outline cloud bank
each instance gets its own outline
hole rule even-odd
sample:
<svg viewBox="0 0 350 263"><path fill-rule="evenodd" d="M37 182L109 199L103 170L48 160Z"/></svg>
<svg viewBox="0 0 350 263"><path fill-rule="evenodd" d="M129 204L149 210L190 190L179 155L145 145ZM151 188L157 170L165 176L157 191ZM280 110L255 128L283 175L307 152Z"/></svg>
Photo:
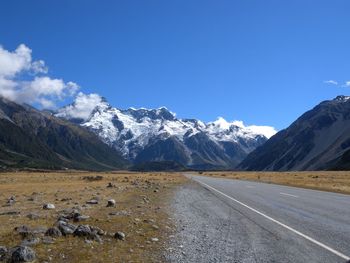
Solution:
<svg viewBox="0 0 350 263"><path fill-rule="evenodd" d="M94 93L92 94L85 94L81 92L79 92L73 104L72 104L60 109L56 115L56 116L71 119L78 119L87 120L91 113L98 104L102 102L102 97L99 95Z"/></svg>
<svg viewBox="0 0 350 263"><path fill-rule="evenodd" d="M45 108L54 108L57 102L69 96L73 96L80 87L74 82L65 82L61 79L54 79L47 76L48 68L43 60L39 60L33 61L32 56L32 50L22 43L12 52L7 50L0 46L0 95L8 99L21 103L36 104Z"/></svg>

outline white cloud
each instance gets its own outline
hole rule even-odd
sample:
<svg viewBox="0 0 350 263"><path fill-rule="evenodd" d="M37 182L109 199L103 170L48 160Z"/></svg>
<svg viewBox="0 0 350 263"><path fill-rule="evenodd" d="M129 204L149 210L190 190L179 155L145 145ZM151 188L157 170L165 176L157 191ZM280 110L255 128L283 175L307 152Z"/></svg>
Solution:
<svg viewBox="0 0 350 263"><path fill-rule="evenodd" d="M226 121L223 117L218 117L217 121L207 123L210 125L210 124L221 130L228 130L233 125L238 127L242 129L243 131L251 133L257 135L263 135L268 138L269 138L276 134L277 130L273 127L269 126L260 126L254 125L246 126L243 122L243 121L236 120L231 122Z"/></svg>
<svg viewBox="0 0 350 263"><path fill-rule="evenodd" d="M69 96L73 96L79 88L79 86L72 82L65 83L62 79L53 79L47 76L37 76L40 74L48 74L48 69L43 60L32 61L32 50L23 44L20 44L14 52L12 52L7 50L0 46L0 95L8 99L22 103L27 103L31 104L35 103L45 108L54 108L56 102ZM23 76L25 76L25 80L23 80Z"/></svg>
<svg viewBox="0 0 350 263"><path fill-rule="evenodd" d="M276 134L277 132L275 128L270 126L259 126L253 125L245 127L255 133L259 134L263 134L265 137L269 138Z"/></svg>
<svg viewBox="0 0 350 263"><path fill-rule="evenodd" d="M338 85L338 82L334 80L328 80L324 81L325 84Z"/></svg>
<svg viewBox="0 0 350 263"><path fill-rule="evenodd" d="M346 81L344 85L342 86L346 87L350 87L350 81Z"/></svg>
<svg viewBox="0 0 350 263"><path fill-rule="evenodd" d="M77 96L73 104L72 104L60 109L56 116L70 119L71 118L77 118L85 120L89 117L91 113L98 104L102 102L102 98L100 95L96 94L85 94L81 92L77 94Z"/></svg>

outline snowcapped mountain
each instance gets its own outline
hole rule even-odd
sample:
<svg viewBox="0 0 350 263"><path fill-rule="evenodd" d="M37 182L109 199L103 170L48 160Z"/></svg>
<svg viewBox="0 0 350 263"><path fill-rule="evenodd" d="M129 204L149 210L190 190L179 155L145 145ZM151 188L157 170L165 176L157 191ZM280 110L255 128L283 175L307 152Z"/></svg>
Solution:
<svg viewBox="0 0 350 263"><path fill-rule="evenodd" d="M175 161L183 165L200 169L231 168L235 166L247 156L253 150L277 132L271 127L265 126L245 126L240 121L228 122L221 118L213 122L205 123L199 120L191 119L178 119L174 113L163 107L157 109L133 108L123 110L112 107L105 99L94 94L87 95L79 94L75 102L57 111L56 116L70 120L77 123L98 135L102 141L115 148L126 158L136 163L151 161Z"/></svg>

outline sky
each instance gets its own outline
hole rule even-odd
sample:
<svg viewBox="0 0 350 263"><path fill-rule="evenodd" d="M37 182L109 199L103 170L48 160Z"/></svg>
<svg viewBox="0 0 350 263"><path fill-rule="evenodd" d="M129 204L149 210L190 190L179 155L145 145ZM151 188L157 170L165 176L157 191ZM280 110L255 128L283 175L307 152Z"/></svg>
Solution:
<svg viewBox="0 0 350 263"><path fill-rule="evenodd" d="M138 107L152 108L165 106L182 118L196 118L210 122L220 116L228 120L241 120L248 125L271 125L279 130L285 128L299 116L320 102L337 96L350 94L350 0L295 0L291 1L229 0L212 1L202 0L142 0L105 1L91 0L30 1L4 0L0 4L0 89L0 93L20 101L31 103L40 107L58 107L70 102L79 91L85 94L97 93L105 97L114 106L119 108Z"/></svg>

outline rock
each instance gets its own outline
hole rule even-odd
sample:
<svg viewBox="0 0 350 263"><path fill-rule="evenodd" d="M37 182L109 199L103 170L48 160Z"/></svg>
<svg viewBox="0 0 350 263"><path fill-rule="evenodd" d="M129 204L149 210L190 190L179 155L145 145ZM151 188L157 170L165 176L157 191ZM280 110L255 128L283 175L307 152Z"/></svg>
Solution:
<svg viewBox="0 0 350 263"><path fill-rule="evenodd" d="M8 212L4 212L0 213L1 217L3 215L19 215L20 213L20 211L6 211Z"/></svg>
<svg viewBox="0 0 350 263"><path fill-rule="evenodd" d="M12 248L10 252L10 258L9 262L13 263L22 262L31 262L35 260L36 259L36 255L34 250L32 248L25 246L19 246Z"/></svg>
<svg viewBox="0 0 350 263"><path fill-rule="evenodd" d="M112 188L116 186L110 182L109 182L107 186L107 188Z"/></svg>
<svg viewBox="0 0 350 263"><path fill-rule="evenodd" d="M73 234L75 236L86 237L90 236L92 232L89 225L79 225L76 229Z"/></svg>
<svg viewBox="0 0 350 263"><path fill-rule="evenodd" d="M95 199L92 199L88 201L87 200L86 204L90 204L94 205L99 203L99 201Z"/></svg>
<svg viewBox="0 0 350 263"><path fill-rule="evenodd" d="M77 226L74 225L64 221L58 221L57 224L58 229L60 230L63 235L66 235L73 234L77 227Z"/></svg>
<svg viewBox="0 0 350 263"><path fill-rule="evenodd" d="M8 206L11 206L15 204L16 200L15 196L12 196L8 198L7 203Z"/></svg>
<svg viewBox="0 0 350 263"><path fill-rule="evenodd" d="M106 231L105 231L98 227L94 226L90 226L91 231L99 235L106 235Z"/></svg>
<svg viewBox="0 0 350 263"><path fill-rule="evenodd" d="M5 246L0 246L0 262L5 260L7 256L8 250Z"/></svg>
<svg viewBox="0 0 350 263"><path fill-rule="evenodd" d="M36 237L28 239L26 239L22 241L21 246L31 246L36 245L40 243L41 243L41 239Z"/></svg>
<svg viewBox="0 0 350 263"><path fill-rule="evenodd" d="M121 240L125 240L125 236L126 237L124 233L119 231L115 233L114 236L116 239Z"/></svg>
<svg viewBox="0 0 350 263"><path fill-rule="evenodd" d="M116 205L116 201L113 199L109 199L107 202L107 207L115 207Z"/></svg>
<svg viewBox="0 0 350 263"><path fill-rule="evenodd" d="M32 220L35 220L40 218L40 216L38 214L34 213L30 213L27 215L27 219L28 218Z"/></svg>
<svg viewBox="0 0 350 263"><path fill-rule="evenodd" d="M56 227L52 227L48 229L45 233L46 236L54 237L58 237L62 236L62 232Z"/></svg>
<svg viewBox="0 0 350 263"><path fill-rule="evenodd" d="M55 209L55 205L53 204L48 203L43 205L43 209L48 210L50 210Z"/></svg>
<svg viewBox="0 0 350 263"><path fill-rule="evenodd" d="M157 238L151 238L151 241L154 242L158 242L160 240Z"/></svg>
<svg viewBox="0 0 350 263"><path fill-rule="evenodd" d="M75 231L74 231L73 235L76 236L80 237L84 237L91 240L95 240L99 242L102 242L101 238L99 237L95 231L93 231L93 227L91 227L88 225L79 225Z"/></svg>
<svg viewBox="0 0 350 263"><path fill-rule="evenodd" d="M22 226L15 227L15 229L13 229L23 237L21 238L33 237L34 237L34 236L29 227L25 225L20 225Z"/></svg>
<svg viewBox="0 0 350 263"><path fill-rule="evenodd" d="M152 225L152 228L156 230L158 230L160 228L156 225Z"/></svg>
<svg viewBox="0 0 350 263"><path fill-rule="evenodd" d="M71 198L62 198L60 201L63 202L70 201L73 199Z"/></svg>

